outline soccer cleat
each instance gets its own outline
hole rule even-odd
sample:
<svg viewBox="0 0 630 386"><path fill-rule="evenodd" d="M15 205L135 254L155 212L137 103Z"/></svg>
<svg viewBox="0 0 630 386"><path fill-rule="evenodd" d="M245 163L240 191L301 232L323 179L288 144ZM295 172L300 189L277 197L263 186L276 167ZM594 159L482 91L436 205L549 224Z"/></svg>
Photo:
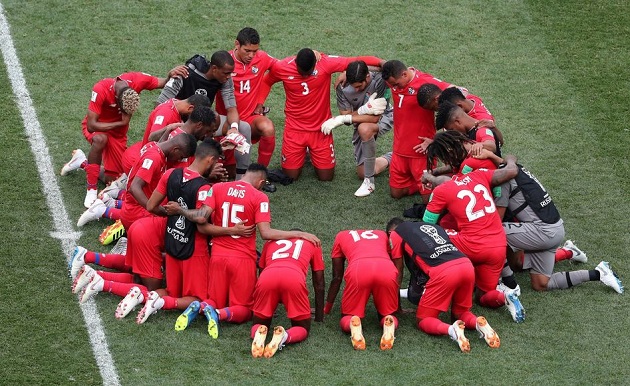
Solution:
<svg viewBox="0 0 630 386"><path fill-rule="evenodd" d="M71 160L62 167L60 174L61 176L65 176L70 172L80 168L83 162L88 161L84 153L81 149L77 149L73 151Z"/></svg>
<svg viewBox="0 0 630 386"><path fill-rule="evenodd" d="M151 291L148 295L146 302L144 306L138 314L136 320L136 324L143 324L148 318L150 316L155 313L163 307L164 301L159 295L156 291Z"/></svg>
<svg viewBox="0 0 630 386"><path fill-rule="evenodd" d="M110 251L110 254L113 254L126 255L127 247L127 238L125 237L121 237Z"/></svg>
<svg viewBox="0 0 630 386"><path fill-rule="evenodd" d="M144 301L144 297L139 287L135 286L130 289L128 293L119 303L116 309L115 314L115 319L121 319L127 316L136 306L140 304Z"/></svg>
<svg viewBox="0 0 630 386"><path fill-rule="evenodd" d="M586 263L588 259L585 253L575 246L574 242L568 239L562 247L564 249L566 249L572 251L572 256L569 261L575 262Z"/></svg>
<svg viewBox="0 0 630 386"><path fill-rule="evenodd" d="M351 341L354 349L357 350L366 350L366 343L362 331L361 319L356 315L351 317L350 326Z"/></svg>
<svg viewBox="0 0 630 386"><path fill-rule="evenodd" d="M520 298L521 292L520 285L516 284L518 285L513 289L511 289L502 282L499 282L499 283L496 288L499 291L504 293L504 294L508 292L513 290L515 292L516 296L519 296Z"/></svg>
<svg viewBox="0 0 630 386"><path fill-rule="evenodd" d="M511 315L513 319L516 323L522 323L525 319L525 311L515 290L510 290L504 293L505 299L505 305Z"/></svg>
<svg viewBox="0 0 630 386"><path fill-rule="evenodd" d="M77 223L77 227L81 227L89 222L93 221L98 220L102 217L105 212L107 207L102 200L96 199L92 205L81 215Z"/></svg>
<svg viewBox="0 0 630 386"><path fill-rule="evenodd" d="M121 221L122 220L116 220L113 224L105 228L99 236L99 241L103 245L108 245L117 240L121 238L125 233L125 229Z"/></svg>
<svg viewBox="0 0 630 386"><path fill-rule="evenodd" d="M80 303L84 303L91 298L103 290L104 279L95 271L90 281L83 289L80 296Z"/></svg>
<svg viewBox="0 0 630 386"><path fill-rule="evenodd" d="M97 199L97 190L95 189L88 189L84 200L84 207L89 209L92 205Z"/></svg>
<svg viewBox="0 0 630 386"><path fill-rule="evenodd" d="M203 312L208 322L208 333L213 339L217 339L219 335L219 317L217 312L214 307L204 302L203 304L204 306Z"/></svg>
<svg viewBox="0 0 630 386"><path fill-rule="evenodd" d="M121 190L125 190L128 178L127 174L123 173L115 180L111 182L98 194L98 198L102 198L104 194L108 194L111 198L115 199L118 197Z"/></svg>
<svg viewBox="0 0 630 386"><path fill-rule="evenodd" d="M375 189L375 185L374 183L370 181L370 179L366 177L361 185L358 189L354 194L357 197L364 197L370 195Z"/></svg>
<svg viewBox="0 0 630 386"><path fill-rule="evenodd" d="M274 329L274 334L270 343L266 346L264 350L264 354L263 354L265 358L271 358L278 350L282 350L287 339L288 335L285 330L282 326L276 326Z"/></svg>
<svg viewBox="0 0 630 386"><path fill-rule="evenodd" d="M456 342L462 352L466 353L470 352L470 345L469 340L465 337L464 333L465 327L465 323L460 320L456 320L449 328L449 334L450 338Z"/></svg>
<svg viewBox="0 0 630 386"><path fill-rule="evenodd" d="M602 261L597 265L595 269L600 272L600 281L606 285L614 289L617 293L621 294L624 292L624 288L620 280L614 271L610 267L609 262Z"/></svg>
<svg viewBox="0 0 630 386"><path fill-rule="evenodd" d="M200 301L192 301L186 309L177 319L175 325L175 331L181 331L185 330L196 317L199 313L200 307Z"/></svg>
<svg viewBox="0 0 630 386"><path fill-rule="evenodd" d="M68 270L71 278L74 280L81 269L85 264L84 256L88 252L86 248L80 246L76 246L74 250L71 258L68 264Z"/></svg>
<svg viewBox="0 0 630 386"><path fill-rule="evenodd" d="M494 348L500 348L500 339L498 335L492 328L487 321L485 317L479 315L476 322L476 329L479 333L479 336L485 340L489 347Z"/></svg>
<svg viewBox="0 0 630 386"><path fill-rule="evenodd" d="M266 337L268 330L267 326L261 324L256 331L254 338L252 342L251 349L252 356L255 358L260 358L263 356L265 349L265 343Z"/></svg>
<svg viewBox="0 0 630 386"><path fill-rule="evenodd" d="M72 288L72 292L75 294L79 293L92 279L96 272L93 268L88 265L84 265L79 271L73 281Z"/></svg>
<svg viewBox="0 0 630 386"><path fill-rule="evenodd" d="M388 350L392 349L395 338L395 324L394 319L391 315L387 315L384 319L383 328L383 334L381 338L380 345L380 350Z"/></svg>

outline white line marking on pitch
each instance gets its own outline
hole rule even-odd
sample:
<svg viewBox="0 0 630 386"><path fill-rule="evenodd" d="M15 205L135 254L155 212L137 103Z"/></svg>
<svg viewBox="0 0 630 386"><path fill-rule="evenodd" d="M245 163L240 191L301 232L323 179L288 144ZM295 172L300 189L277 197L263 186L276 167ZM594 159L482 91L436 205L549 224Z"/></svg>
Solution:
<svg viewBox="0 0 630 386"><path fill-rule="evenodd" d="M54 223L54 230L50 236L60 239L64 255L68 260L81 233L73 231L73 225L69 219L56 178L46 142L24 79L23 73L10 33L8 21L5 15L2 3L0 3L0 46L9 77L25 127L25 132L28 137L40 178L42 182L44 194ZM121 385L118 376L113 359L109 350L101 319L98 313L95 302L91 300L80 306L85 321L95 358L102 378L105 385Z"/></svg>

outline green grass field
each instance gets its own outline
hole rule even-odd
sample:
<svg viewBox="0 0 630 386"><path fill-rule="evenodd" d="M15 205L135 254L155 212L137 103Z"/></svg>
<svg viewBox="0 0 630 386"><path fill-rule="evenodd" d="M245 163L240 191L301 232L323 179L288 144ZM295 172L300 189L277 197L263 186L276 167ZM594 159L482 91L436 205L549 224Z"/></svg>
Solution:
<svg viewBox="0 0 630 386"><path fill-rule="evenodd" d="M539 177L551 193L563 216L568 236L590 256L585 268L591 269L601 260L609 260L627 286L630 282L628 221L630 189L628 150L630 132L627 93L630 88L630 4L624 1L461 1L441 2L369 1L296 3L288 0L187 2L153 1L26 1L1 0L29 91L51 155L56 175L75 147L87 148L80 126L94 82L133 69L161 76L196 52L209 54L219 49L231 49L237 31L249 25L261 32L262 48L278 58L293 55L303 46L345 56L368 54L401 61L468 89L483 98L506 137L505 153L513 153ZM173 327L177 312L161 312L139 327L131 316L119 322L113 316L118 298L104 293L95 298L118 377L121 384L589 384L629 384L628 298L599 283L588 283L563 292L533 293L526 274L518 274L527 321L517 326L504 310L472 309L486 316L502 338L501 349L491 350L471 332L472 354L464 356L447 337L428 337L416 329L414 314L403 314L393 351L378 351L380 332L371 304L364 326L368 350L356 353L338 327L340 297L324 324L314 324L307 342L285 348L269 361L250 358L249 325L223 327L219 340L210 340L201 321L180 334ZM0 247L0 384L97 384L112 381L101 377L77 300L71 293L61 243L50 235L54 225L41 183L3 60L0 64L0 150L2 198L0 202L0 223L3 239ZM386 175L378 176L376 193L362 200L352 196L361 182L355 176L349 130L335 130L338 165L333 183L316 182L312 168L306 167L301 180L270 195L274 227L285 229L298 226L321 237L326 259L338 230L357 228L383 228L387 220L415 202L413 197L395 201L389 198ZM79 172L57 180L73 225L83 210L85 173ZM129 141L139 139L157 92L142 93L142 107L133 119ZM268 101L278 132L283 127L283 92L276 84ZM97 237L107 221L85 225L79 244L99 251ZM380 152L391 148L391 135L378 141ZM556 270L574 270L584 266L559 263ZM279 143L270 167L279 167ZM289 324L282 311L275 322Z"/></svg>

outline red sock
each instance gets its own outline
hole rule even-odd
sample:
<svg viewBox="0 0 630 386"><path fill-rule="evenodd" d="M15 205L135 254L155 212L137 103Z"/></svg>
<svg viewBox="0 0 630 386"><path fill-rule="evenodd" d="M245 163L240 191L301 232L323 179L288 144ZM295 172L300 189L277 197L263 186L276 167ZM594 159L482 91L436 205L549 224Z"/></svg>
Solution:
<svg viewBox="0 0 630 386"><path fill-rule="evenodd" d="M125 272L131 272L131 267L125 266L125 255L117 254L110 254L100 253L89 251L85 254L84 259L86 263L92 263L103 267L110 268Z"/></svg>
<svg viewBox="0 0 630 386"><path fill-rule="evenodd" d="M169 296L163 296L162 298L164 301L164 306L161 308L165 310L170 310L178 308L177 307L177 298Z"/></svg>
<svg viewBox="0 0 630 386"><path fill-rule="evenodd" d="M573 252L570 250L562 248L558 248L556 251L555 256L555 261L556 263L563 260L569 259L573 256Z"/></svg>
<svg viewBox="0 0 630 386"><path fill-rule="evenodd" d="M236 324L245 322L251 319L251 313L250 309L244 306L236 305L238 306L232 306L220 309L217 310L219 317L219 321L225 321Z"/></svg>
<svg viewBox="0 0 630 386"><path fill-rule="evenodd" d="M116 272L98 271L100 277L101 276L104 280L108 280L117 282L122 283L133 283L133 275L129 273Z"/></svg>
<svg viewBox="0 0 630 386"><path fill-rule="evenodd" d="M98 187L98 179L100 171L100 165L98 164L87 164L85 167L86 174L87 184L88 189L97 189Z"/></svg>
<svg viewBox="0 0 630 386"><path fill-rule="evenodd" d="M466 329L472 329L472 330L476 329L476 324L477 318L472 312L468 311L465 312L457 316L454 316L458 319L461 320L465 323Z"/></svg>
<svg viewBox="0 0 630 386"><path fill-rule="evenodd" d="M104 218L108 218L113 220L117 220L121 219L121 209L114 207L110 207L105 210L105 212L102 217Z"/></svg>
<svg viewBox="0 0 630 386"><path fill-rule="evenodd" d="M304 341L308 336L308 332L304 327L298 326L294 326L285 331L288 335L287 339L285 343L287 344L292 343L298 343Z"/></svg>
<svg viewBox="0 0 630 386"><path fill-rule="evenodd" d="M479 302L481 306L491 308L497 308L505 305L505 297L503 293L497 290L492 290L483 295L480 299Z"/></svg>
<svg viewBox="0 0 630 386"><path fill-rule="evenodd" d="M273 153L275 149L275 136L268 136L266 137L264 136L260 138L258 152L258 163L263 165L268 166L271 160Z"/></svg>
<svg viewBox="0 0 630 386"><path fill-rule="evenodd" d="M397 317L393 315L391 315L394 320L394 325L396 330L398 327L398 322L399 324ZM381 318L380 322L381 328L384 324L384 321L385 317L383 317L384 318Z"/></svg>
<svg viewBox="0 0 630 386"><path fill-rule="evenodd" d="M437 318L429 317L430 318L425 318L421 320L418 324L419 329L424 332L431 335L448 335L448 330L450 326L449 324L443 322Z"/></svg>
<svg viewBox="0 0 630 386"><path fill-rule="evenodd" d="M106 280L104 283L103 291L106 291L124 298L132 287L137 286L141 291L143 295L145 300L148 298L148 291L145 286L133 283L121 283L109 280Z"/></svg>
<svg viewBox="0 0 630 386"><path fill-rule="evenodd" d="M350 333L350 327L352 315L346 315L342 317L340 321L340 327L343 332Z"/></svg>

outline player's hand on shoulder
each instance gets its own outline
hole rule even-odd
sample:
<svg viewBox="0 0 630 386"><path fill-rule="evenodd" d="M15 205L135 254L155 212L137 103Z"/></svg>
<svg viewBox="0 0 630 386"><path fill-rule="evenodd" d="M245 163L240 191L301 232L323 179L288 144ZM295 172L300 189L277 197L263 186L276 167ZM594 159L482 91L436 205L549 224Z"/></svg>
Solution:
<svg viewBox="0 0 630 386"><path fill-rule="evenodd" d="M337 77L334 83L334 88L336 89L339 87L345 87L347 83L347 81L346 83L347 78L345 70L344 72L341 72Z"/></svg>
<svg viewBox="0 0 630 386"><path fill-rule="evenodd" d="M312 234L305 232L299 232L299 238L306 240L312 243L316 246L319 247L321 246L321 242L319 238L316 236Z"/></svg>
<svg viewBox="0 0 630 386"><path fill-rule="evenodd" d="M241 222L236 224L233 228L234 228L234 235L237 236L248 237L252 235L254 233L255 229L255 225L246 225Z"/></svg>
<svg viewBox="0 0 630 386"><path fill-rule="evenodd" d="M483 148L480 151L475 154L471 155L474 157L472 158L481 159L485 159L492 158L492 156L494 153L487 149Z"/></svg>
<svg viewBox="0 0 630 386"><path fill-rule="evenodd" d="M469 155L473 157L477 157L482 154L482 152L484 149L482 144L480 143L473 143L469 152Z"/></svg>
<svg viewBox="0 0 630 386"><path fill-rule="evenodd" d="M216 163L211 172L209 176L210 181L215 181L224 182L228 180L229 175L227 170L222 163Z"/></svg>
<svg viewBox="0 0 630 386"><path fill-rule="evenodd" d="M188 68L184 65L179 65L169 71L167 75L167 78L172 78L176 77L187 78L188 76Z"/></svg>

